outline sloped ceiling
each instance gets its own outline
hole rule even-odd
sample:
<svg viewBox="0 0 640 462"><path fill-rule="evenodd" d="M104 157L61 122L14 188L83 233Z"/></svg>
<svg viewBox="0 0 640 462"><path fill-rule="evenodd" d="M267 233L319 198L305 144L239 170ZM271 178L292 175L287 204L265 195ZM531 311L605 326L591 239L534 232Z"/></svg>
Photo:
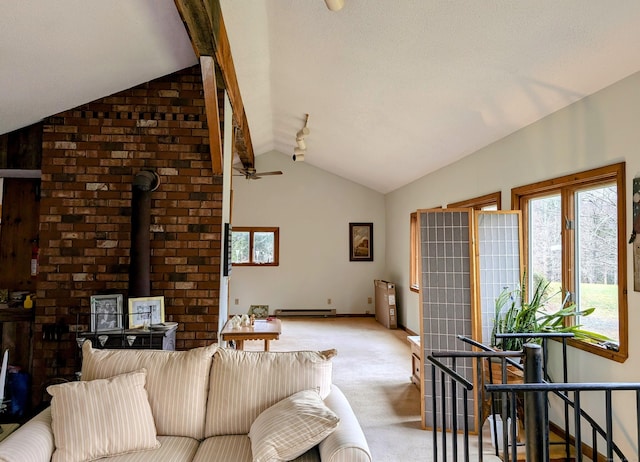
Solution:
<svg viewBox="0 0 640 462"><path fill-rule="evenodd" d="M43 118L193 65L198 61L173 0L62 0L50 1L30 0L0 1L0 134L34 123Z"/></svg>
<svg viewBox="0 0 640 462"><path fill-rule="evenodd" d="M345 7L337 12L328 11L323 0L221 0L222 6L256 154L273 149L292 155L296 131L303 125L305 112L310 114L305 161L384 193L395 189L459 159L551 113L640 70L640 1L624 0L613 3L600 0L458 0L345 0Z"/></svg>
<svg viewBox="0 0 640 462"><path fill-rule="evenodd" d="M640 2L634 0L607 2L600 0L459 0L346 0L342 11L329 12L323 0L220 0L259 168L259 154L275 150L291 155L295 144L295 134L310 113L306 162L384 193L393 190L461 158L553 112L640 70ZM0 2L0 134L28 125L47 116L195 64L197 60L173 2L169 0L24 0Z"/></svg>

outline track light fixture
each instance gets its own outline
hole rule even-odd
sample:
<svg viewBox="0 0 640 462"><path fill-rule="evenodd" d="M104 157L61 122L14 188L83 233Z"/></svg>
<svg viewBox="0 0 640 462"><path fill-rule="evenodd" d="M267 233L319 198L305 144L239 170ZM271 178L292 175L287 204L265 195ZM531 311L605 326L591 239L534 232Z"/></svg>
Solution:
<svg viewBox="0 0 640 462"><path fill-rule="evenodd" d="M307 127L309 118L309 114L306 114L305 124L303 128L299 130L296 134L296 141L297 147L294 148L294 153L292 158L294 162L297 161L304 161L304 156L306 149L306 144L304 139L310 132L309 128Z"/></svg>
<svg viewBox="0 0 640 462"><path fill-rule="evenodd" d="M308 121L308 114L307 117L307 122L305 122L305 127L304 127L300 130L297 132L296 137L297 139L301 139L308 135L310 132L309 128L307 128L306 124Z"/></svg>

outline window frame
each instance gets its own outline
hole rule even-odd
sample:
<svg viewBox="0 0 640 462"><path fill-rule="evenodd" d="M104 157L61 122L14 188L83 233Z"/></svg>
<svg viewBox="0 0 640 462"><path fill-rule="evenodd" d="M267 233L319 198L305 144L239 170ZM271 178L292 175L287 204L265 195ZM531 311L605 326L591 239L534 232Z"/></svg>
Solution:
<svg viewBox="0 0 640 462"><path fill-rule="evenodd" d="M239 232L249 232L249 262L245 263L237 263L232 261L232 266L245 267L251 266L264 267L279 266L279 227L232 227L231 231L232 233ZM267 263L257 263L253 261L254 234L258 232L272 232L274 235L274 258L273 262Z"/></svg>
<svg viewBox="0 0 640 462"><path fill-rule="evenodd" d="M420 240L418 220L418 211L410 212L410 240L409 251L410 255L409 260L410 265L409 274L410 279L409 284L410 291L417 293L420 293L420 269L419 260L420 254L419 250ZM438 209L442 209L441 205L425 210Z"/></svg>
<svg viewBox="0 0 640 462"><path fill-rule="evenodd" d="M497 206L497 210L501 210L501 191L492 193L470 199L452 203L448 204L446 208L472 208L475 210L483 210L483 208L488 206L495 205Z"/></svg>
<svg viewBox="0 0 640 462"><path fill-rule="evenodd" d="M417 217L417 211L410 213L410 260L409 258L410 266L410 291L415 292L419 292L420 288L419 266L418 262L419 254L418 249L419 241Z"/></svg>
<svg viewBox="0 0 640 462"><path fill-rule="evenodd" d="M529 268L529 234L528 225L529 219L528 200L552 194L560 194L563 220L570 219L576 222L574 198L576 191L599 185L615 183L617 188L617 217L618 223L617 236L618 258L618 318L619 348L617 352L597 345L574 339L569 340L569 344L579 349L619 362L624 362L628 357L628 324L626 234L626 197L625 162L568 175L523 186L512 189L512 209L521 211L523 226L523 260L525 268ZM563 226L561 230L562 253L561 272L563 291L569 290L573 295L576 290L573 274L576 259L575 252L575 230Z"/></svg>

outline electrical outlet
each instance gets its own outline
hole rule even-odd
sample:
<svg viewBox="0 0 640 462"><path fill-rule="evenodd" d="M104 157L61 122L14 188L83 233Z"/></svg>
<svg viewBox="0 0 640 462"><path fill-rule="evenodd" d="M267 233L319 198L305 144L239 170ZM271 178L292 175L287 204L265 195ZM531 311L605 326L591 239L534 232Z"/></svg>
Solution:
<svg viewBox="0 0 640 462"><path fill-rule="evenodd" d="M239 303L239 299L237 298L235 298L235 305L238 305Z"/></svg>
<svg viewBox="0 0 640 462"><path fill-rule="evenodd" d="M371 313L369 312L371 311L367 310L365 312L366 315L369 315Z"/></svg>
<svg viewBox="0 0 640 462"><path fill-rule="evenodd" d="M367 304L372 304L372 297L368 297L367 302L369 303Z"/></svg>
<svg viewBox="0 0 640 462"><path fill-rule="evenodd" d="M332 304L332 299L330 298L327 299L327 304L330 305Z"/></svg>

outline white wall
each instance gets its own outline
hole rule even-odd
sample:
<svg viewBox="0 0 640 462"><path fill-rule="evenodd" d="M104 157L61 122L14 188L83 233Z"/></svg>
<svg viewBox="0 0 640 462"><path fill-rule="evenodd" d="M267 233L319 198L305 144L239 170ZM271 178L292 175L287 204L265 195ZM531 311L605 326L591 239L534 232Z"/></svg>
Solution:
<svg viewBox="0 0 640 462"><path fill-rule="evenodd" d="M293 162L289 156L274 151L256 157L256 167L258 171L282 170L283 176L265 177L259 180L249 180L234 176L232 226L276 226L280 228L280 254L278 267L233 267L230 281L230 313L246 313L251 304L268 304L272 313L277 309L318 309L335 308L339 314L374 314L374 304L369 305L367 299L374 296L374 279L383 279L385 266L385 220L384 197L379 193L314 167L305 162ZM349 222L374 222L374 262L349 262ZM333 304L326 303L330 297Z"/></svg>
<svg viewBox="0 0 640 462"><path fill-rule="evenodd" d="M453 164L386 195L387 231L387 276L396 283L401 303L399 307L400 323L419 333L418 294L409 291L409 214L417 209L441 205L501 190L503 209L510 208L510 188L619 162L626 161L627 236L632 230L632 179L640 175L640 72L541 120ZM629 360L622 364L571 348L569 362L574 373L570 380L584 382L640 381L639 366L640 336L634 334L640 326L640 293L633 291L632 247L628 245ZM626 427L633 436L635 429L633 403L616 402L616 421Z"/></svg>
<svg viewBox="0 0 640 462"><path fill-rule="evenodd" d="M228 317L229 309L228 303L229 297L229 277L223 276L225 263L224 253L225 249L224 246L225 224L230 222L231 208L232 158L233 158L232 147L232 135L233 131L232 116L224 118L223 147L223 181L222 204L220 232L223 237L220 241L222 258L220 260L220 280L218 332L220 332L224 326ZM224 105L225 103L224 114L232 115L232 109L229 98L225 91Z"/></svg>

